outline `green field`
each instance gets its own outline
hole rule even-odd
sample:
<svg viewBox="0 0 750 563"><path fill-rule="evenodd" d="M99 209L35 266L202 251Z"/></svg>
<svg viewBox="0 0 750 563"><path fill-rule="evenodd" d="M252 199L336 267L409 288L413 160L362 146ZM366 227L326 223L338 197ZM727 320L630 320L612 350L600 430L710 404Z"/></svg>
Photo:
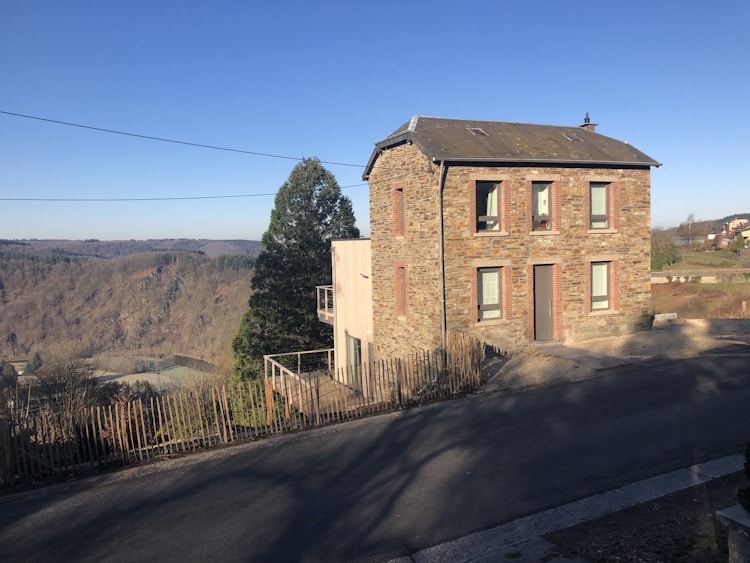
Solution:
<svg viewBox="0 0 750 563"><path fill-rule="evenodd" d="M716 268L720 269L727 268L736 268L740 265L735 255L731 251L721 250L722 251L705 252L685 254L675 263L662 269L665 271L674 271L698 267L699 268Z"/></svg>
<svg viewBox="0 0 750 563"><path fill-rule="evenodd" d="M189 387L200 381L212 377L212 375L185 367L177 366L154 372L147 372L118 375L114 377L106 376L106 382L115 382L133 384L137 381L148 382L158 390L179 388L182 387Z"/></svg>

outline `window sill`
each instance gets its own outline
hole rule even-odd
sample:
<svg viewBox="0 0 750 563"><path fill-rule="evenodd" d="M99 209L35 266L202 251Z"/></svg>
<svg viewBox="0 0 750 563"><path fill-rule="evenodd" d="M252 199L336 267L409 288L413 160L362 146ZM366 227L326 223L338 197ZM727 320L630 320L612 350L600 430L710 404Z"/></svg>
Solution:
<svg viewBox="0 0 750 563"><path fill-rule="evenodd" d="M494 237L509 236L510 233L508 231L504 231L477 231L473 234L477 237Z"/></svg>
<svg viewBox="0 0 750 563"><path fill-rule="evenodd" d="M530 231L529 234L531 236L538 236L555 235L559 235L562 233L559 231L545 230L542 230L538 231Z"/></svg>
<svg viewBox="0 0 750 563"><path fill-rule="evenodd" d="M601 310L589 311L588 316L602 316L615 315L620 314L618 310L605 309L607 310Z"/></svg>
<svg viewBox="0 0 750 563"><path fill-rule="evenodd" d="M614 234L618 233L618 229L589 229L587 234Z"/></svg>
<svg viewBox="0 0 750 563"><path fill-rule="evenodd" d="M487 320L475 321L474 325L478 327L488 326L503 325L508 325L512 322L508 319L485 319Z"/></svg>

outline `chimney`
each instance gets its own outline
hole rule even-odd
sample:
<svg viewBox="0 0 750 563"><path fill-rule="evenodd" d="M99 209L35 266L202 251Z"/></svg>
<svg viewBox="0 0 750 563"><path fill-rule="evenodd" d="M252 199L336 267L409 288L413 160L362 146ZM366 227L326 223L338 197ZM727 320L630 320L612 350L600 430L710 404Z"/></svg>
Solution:
<svg viewBox="0 0 750 563"><path fill-rule="evenodd" d="M582 123L579 127L590 131L595 132L596 126L599 124L593 123L591 122L588 111L586 113L583 125Z"/></svg>

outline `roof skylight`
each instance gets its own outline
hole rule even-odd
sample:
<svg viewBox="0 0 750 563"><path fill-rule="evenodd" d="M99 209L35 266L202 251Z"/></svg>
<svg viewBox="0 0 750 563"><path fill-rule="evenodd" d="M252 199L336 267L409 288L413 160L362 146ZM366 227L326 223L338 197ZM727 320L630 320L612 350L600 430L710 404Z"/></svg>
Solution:
<svg viewBox="0 0 750 563"><path fill-rule="evenodd" d="M562 133L562 136L566 138L567 140L572 141L584 141L579 136L574 133L570 132L566 133Z"/></svg>

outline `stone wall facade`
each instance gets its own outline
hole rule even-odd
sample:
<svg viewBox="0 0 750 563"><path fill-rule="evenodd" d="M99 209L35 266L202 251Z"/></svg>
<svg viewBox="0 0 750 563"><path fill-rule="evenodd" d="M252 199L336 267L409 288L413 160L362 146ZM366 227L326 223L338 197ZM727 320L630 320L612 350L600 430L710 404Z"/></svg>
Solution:
<svg viewBox="0 0 750 563"><path fill-rule="evenodd" d="M650 327L650 169L643 168L500 166L446 166L443 196L443 231L445 255L445 301L447 330L469 333L507 350L519 350L535 342L534 266L552 265L552 337L561 342L632 333ZM442 282L439 265L440 234L439 197L441 166L430 162L414 145L403 144L382 152L370 173L370 201L373 283L373 326L376 357L383 358L441 345ZM479 321L477 311L477 268L501 268L502 318ZM476 232L476 181L500 182L500 229L489 232ZM551 182L550 224L545 231L532 231L532 182ZM609 185L609 224L607 229L590 229L590 183L603 182ZM592 310L591 287L591 262L606 262L609 266L609 306L603 310ZM405 314L397 316L395 308L397 267L406 269ZM402 190L403 210L394 210L394 190ZM399 213L403 214L403 235L393 224L400 220Z"/></svg>
<svg viewBox="0 0 750 563"><path fill-rule="evenodd" d="M441 293L438 267L439 253L438 226L438 172L415 146L405 144L383 152L369 177L372 277L374 360L404 356L412 351L435 348L441 344ZM403 196L403 210L398 210L394 204L399 199L393 193L401 189ZM397 298L398 276L404 274L404 293Z"/></svg>

